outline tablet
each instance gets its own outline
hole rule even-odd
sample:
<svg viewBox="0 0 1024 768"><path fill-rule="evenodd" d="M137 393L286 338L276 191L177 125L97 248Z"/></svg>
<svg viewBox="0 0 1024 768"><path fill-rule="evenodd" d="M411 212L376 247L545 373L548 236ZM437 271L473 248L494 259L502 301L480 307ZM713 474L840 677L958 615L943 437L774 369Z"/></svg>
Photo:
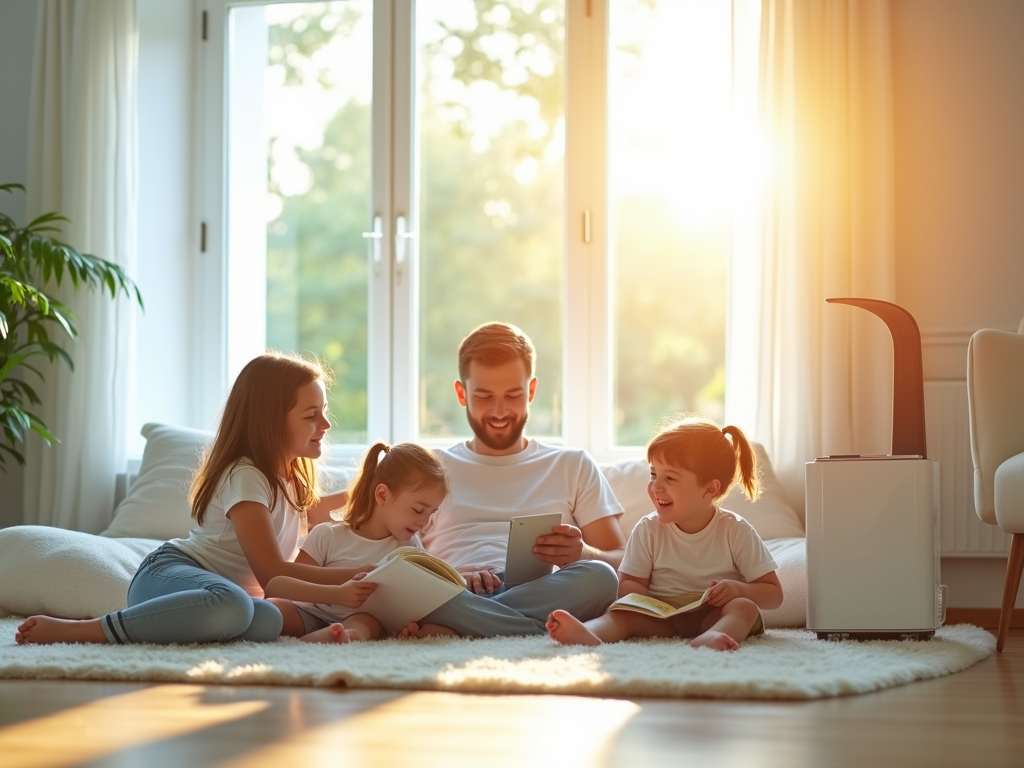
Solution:
<svg viewBox="0 0 1024 768"><path fill-rule="evenodd" d="M554 566L536 558L532 551L538 537L552 533L552 528L562 523L561 513L548 513L528 516L513 517L511 521L503 582L506 587L515 586L549 574L553 571Z"/></svg>

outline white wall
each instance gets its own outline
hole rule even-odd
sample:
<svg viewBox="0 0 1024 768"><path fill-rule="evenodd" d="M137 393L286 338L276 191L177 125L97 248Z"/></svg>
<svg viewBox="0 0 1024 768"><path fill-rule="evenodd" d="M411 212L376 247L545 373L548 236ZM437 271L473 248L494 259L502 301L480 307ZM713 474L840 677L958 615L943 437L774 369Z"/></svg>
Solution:
<svg viewBox="0 0 1024 768"><path fill-rule="evenodd" d="M965 379L966 349L970 334L984 326L1014 331L1024 312L1024 44L1024 4L1018 0L891 0L895 109L897 301L915 315L923 334L925 379ZM1005 560L944 559L943 578L950 587L950 605L957 607L999 607ZM1024 595L1018 595L1017 607L1024 607Z"/></svg>
<svg viewBox="0 0 1024 768"><path fill-rule="evenodd" d="M192 361L189 341L192 328L193 259L198 255L199 225L193 212L192 150L195 121L193 91L199 30L191 1L137 0L140 37L139 64L139 252L137 280L147 308L139 315L137 356L140 384L129 426L153 421L199 427L210 426L196 422L189 383ZM135 428L129 436L128 455L140 457L145 443Z"/></svg>
<svg viewBox="0 0 1024 768"><path fill-rule="evenodd" d="M30 102L30 76L33 52L37 5L36 0L0 0L0 112L0 183L26 183L27 168L28 114ZM6 471L0 470L0 528L22 522L23 486L23 470L10 460L6 465ZM25 221L25 199L23 194L0 196L0 209L21 224Z"/></svg>

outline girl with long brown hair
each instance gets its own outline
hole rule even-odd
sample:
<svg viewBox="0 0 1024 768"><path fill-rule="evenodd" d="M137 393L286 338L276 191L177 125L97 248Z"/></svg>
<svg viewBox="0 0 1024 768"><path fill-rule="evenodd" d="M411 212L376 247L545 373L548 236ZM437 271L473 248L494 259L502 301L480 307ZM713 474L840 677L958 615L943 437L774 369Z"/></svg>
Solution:
<svg viewBox="0 0 1024 768"><path fill-rule="evenodd" d="M294 355L269 353L251 360L240 372L230 392L213 444L203 457L192 484L191 505L196 524L187 538L170 540L145 558L130 584L126 609L94 619L74 621L42 616L29 617L19 628L15 638L19 644L64 642L155 643L200 643L232 640L269 641L279 637L284 622L279 609L263 598L265 587L274 576L285 575L333 586L333 601L360 604L373 588L352 578L367 568L323 568L292 561L308 521L319 521L344 503L345 495L321 496L315 467L329 423L326 414L326 389L330 379L319 363Z"/></svg>

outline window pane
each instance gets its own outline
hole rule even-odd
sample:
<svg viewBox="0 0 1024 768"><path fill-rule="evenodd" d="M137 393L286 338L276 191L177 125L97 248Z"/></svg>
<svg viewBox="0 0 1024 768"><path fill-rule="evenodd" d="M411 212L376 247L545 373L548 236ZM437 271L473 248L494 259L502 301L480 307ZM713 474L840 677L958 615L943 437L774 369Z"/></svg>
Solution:
<svg viewBox="0 0 1024 768"><path fill-rule="evenodd" d="M361 236L371 215L372 0L349 0L331 3L271 5L264 10L268 30L263 113L268 169L266 196L267 278L266 340L268 347L313 353L328 361L336 377L329 398L334 443L365 443L367 439L367 320L368 300L367 241Z"/></svg>
<svg viewBox="0 0 1024 768"><path fill-rule="evenodd" d="M521 326L537 345L539 384L531 415L530 433L540 436L561 436L562 288L564 225L564 6L556 0L519 0L503 3L418 0L416 21L420 163L419 214L420 252L420 434L426 436L468 435L465 415L455 398L451 383L457 376L457 348L462 338L476 325L496 319Z"/></svg>
<svg viewBox="0 0 1024 768"><path fill-rule="evenodd" d="M713 0L611 0L609 11L609 202L612 219L611 253L614 348L614 443L620 446L645 444L661 418L682 411L696 411L720 421L723 413L727 260L730 244L730 3Z"/></svg>

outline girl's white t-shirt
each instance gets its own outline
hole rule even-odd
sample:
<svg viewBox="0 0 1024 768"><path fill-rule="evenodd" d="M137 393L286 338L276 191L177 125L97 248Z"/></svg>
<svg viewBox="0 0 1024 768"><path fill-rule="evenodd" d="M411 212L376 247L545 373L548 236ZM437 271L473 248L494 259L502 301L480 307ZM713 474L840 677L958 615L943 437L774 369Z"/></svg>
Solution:
<svg viewBox="0 0 1024 768"><path fill-rule="evenodd" d="M671 597L687 592L704 592L712 581L735 580L749 583L778 568L776 562L756 531L745 519L729 511L717 508L711 522L697 533L685 533L672 523L660 523L655 511L640 520L634 528L628 540L619 570L626 574L649 579L649 594L655 597Z"/></svg>
<svg viewBox="0 0 1024 768"><path fill-rule="evenodd" d="M355 568L365 565L376 564L393 551L401 547L412 547L423 550L418 534L406 542L392 536L378 540L365 538L345 524L339 523L323 523L314 527L300 547L321 567ZM295 601L296 605L328 622L341 621L361 609L331 604L319 604Z"/></svg>
<svg viewBox="0 0 1024 768"><path fill-rule="evenodd" d="M561 515L561 522L581 528L601 518L623 514L623 510L594 460L582 449L549 446L531 439L524 450L508 456L493 456L474 453L464 441L437 454L449 475L451 492L421 533L426 550L457 568L475 566L504 571L511 517L556 512Z"/></svg>
<svg viewBox="0 0 1024 768"><path fill-rule="evenodd" d="M256 578L241 548L235 528L227 514L236 504L247 501L256 502L270 509L270 520L283 560L293 560L298 551L298 541L304 526L302 517L288 502L284 494L279 491L276 502L271 510L272 489L269 481L248 459L243 459L225 471L205 512L203 524L191 530L188 538L173 539L170 543L180 549L208 570L224 577L237 584L253 597L264 597L264 592Z"/></svg>

